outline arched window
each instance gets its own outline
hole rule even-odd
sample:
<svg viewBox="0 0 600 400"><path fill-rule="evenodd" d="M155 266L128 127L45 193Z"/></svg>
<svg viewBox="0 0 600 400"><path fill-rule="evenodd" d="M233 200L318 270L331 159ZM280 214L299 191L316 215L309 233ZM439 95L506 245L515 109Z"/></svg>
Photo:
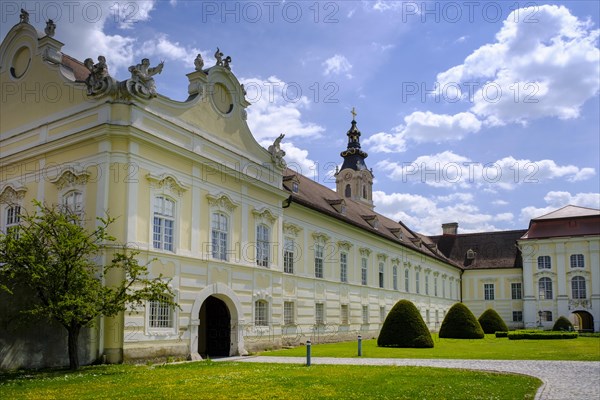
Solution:
<svg viewBox="0 0 600 400"><path fill-rule="evenodd" d="M586 285L585 278L581 276L577 276L573 277L571 282L572 286L572 298L575 299L586 299L587 296L586 291Z"/></svg>
<svg viewBox="0 0 600 400"><path fill-rule="evenodd" d="M74 190L69 192L64 195L62 200L62 204L66 211L68 213L76 215L78 220L82 222L83 216L83 197L82 192Z"/></svg>
<svg viewBox="0 0 600 400"><path fill-rule="evenodd" d="M385 263L381 262L379 264L379 286L380 288L384 288L384 264Z"/></svg>
<svg viewBox="0 0 600 400"><path fill-rule="evenodd" d="M228 228L229 230L228 218L225 214L218 212L212 213L211 232L212 257L221 260L227 260L228 246Z"/></svg>
<svg viewBox="0 0 600 400"><path fill-rule="evenodd" d="M362 190L362 196L364 199L368 199L367 194L367 189L366 185L363 185Z"/></svg>
<svg viewBox="0 0 600 400"><path fill-rule="evenodd" d="M160 249L169 251L173 251L174 235L174 218L175 202L167 197L161 196L156 196L154 203L153 234L153 247L156 249Z"/></svg>
<svg viewBox="0 0 600 400"><path fill-rule="evenodd" d="M257 300L255 303L255 325L258 326L268 326L268 303L264 300Z"/></svg>
<svg viewBox="0 0 600 400"><path fill-rule="evenodd" d="M398 290L398 267L395 265L394 264L392 269L393 279L393 288L394 290Z"/></svg>
<svg viewBox="0 0 600 400"><path fill-rule="evenodd" d="M347 184L345 188L345 196L346 198L350 198L351 196L351 185L349 184Z"/></svg>
<svg viewBox="0 0 600 400"><path fill-rule="evenodd" d="M420 273L418 270L415 275L415 281L416 293L419 294L420 292Z"/></svg>
<svg viewBox="0 0 600 400"><path fill-rule="evenodd" d="M6 208L5 212L5 216L4 233L8 233L10 229L14 228L18 226L20 222L21 207L18 205L11 205Z"/></svg>
<svg viewBox="0 0 600 400"><path fill-rule="evenodd" d="M537 260L538 268L539 269L551 269L551 260L550 256L546 256L548 255L544 256L539 256Z"/></svg>
<svg viewBox="0 0 600 400"><path fill-rule="evenodd" d="M270 255L269 240L270 242L270 228L263 224L257 225L256 238L256 259L257 265L265 267L269 267Z"/></svg>
<svg viewBox="0 0 600 400"><path fill-rule="evenodd" d="M547 299L545 300L551 299L553 298L552 281L549 277L543 277L539 279L539 299L542 300Z"/></svg>
<svg viewBox="0 0 600 400"><path fill-rule="evenodd" d="M409 293L409 270L407 269L405 269L405 275L404 273L405 283L405 292Z"/></svg>

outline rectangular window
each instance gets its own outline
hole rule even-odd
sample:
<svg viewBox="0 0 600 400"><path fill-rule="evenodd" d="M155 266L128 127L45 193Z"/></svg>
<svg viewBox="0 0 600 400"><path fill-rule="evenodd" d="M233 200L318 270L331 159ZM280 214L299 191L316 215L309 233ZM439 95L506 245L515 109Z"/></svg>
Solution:
<svg viewBox="0 0 600 400"><path fill-rule="evenodd" d="M418 270L415 275L415 279L416 293L419 294L420 292L420 273Z"/></svg>
<svg viewBox="0 0 600 400"><path fill-rule="evenodd" d="M384 263L379 263L379 286L380 288L384 288Z"/></svg>
<svg viewBox="0 0 600 400"><path fill-rule="evenodd" d="M289 301L284 301L284 325L290 325L294 324L294 303Z"/></svg>
<svg viewBox="0 0 600 400"><path fill-rule="evenodd" d="M543 277L538 280L539 298L541 300L548 300L553 299L553 295L552 280L547 277Z"/></svg>
<svg viewBox="0 0 600 400"><path fill-rule="evenodd" d="M268 326L268 313L267 315L268 307L268 303L264 300L259 300L255 302L255 325L258 326Z"/></svg>
<svg viewBox="0 0 600 400"><path fill-rule="evenodd" d="M171 200L162 196L156 196L154 203L154 215L153 222L154 220L153 233L153 247L156 249L160 249L169 251L173 251L174 218L174 201Z"/></svg>
<svg viewBox="0 0 600 400"><path fill-rule="evenodd" d="M393 267L393 288L394 290L398 290L398 268L395 264Z"/></svg>
<svg viewBox="0 0 600 400"><path fill-rule="evenodd" d="M434 296L438 297L438 281L437 277L434 277Z"/></svg>
<svg viewBox="0 0 600 400"><path fill-rule="evenodd" d="M294 273L294 246L295 246L293 238L284 238L284 272L292 274Z"/></svg>
<svg viewBox="0 0 600 400"><path fill-rule="evenodd" d="M262 224L257 226L256 235L256 259L257 265L265 267L269 267L270 253L269 241L270 239L270 229L266 225Z"/></svg>
<svg viewBox="0 0 600 400"><path fill-rule="evenodd" d="M570 267L573 268L584 268L584 258L583 254L574 254L570 256Z"/></svg>
<svg viewBox="0 0 600 400"><path fill-rule="evenodd" d="M445 298L446 298L446 279L442 279L442 297Z"/></svg>
<svg viewBox="0 0 600 400"><path fill-rule="evenodd" d="M322 244L315 244L315 277L318 278L323 278L323 254L324 248Z"/></svg>
<svg viewBox="0 0 600 400"><path fill-rule="evenodd" d="M425 294L428 295L429 295L429 276L430 275L426 274L425 279Z"/></svg>
<svg viewBox="0 0 600 400"><path fill-rule="evenodd" d="M149 306L149 320L148 320L150 328L173 328L173 309L168 302L169 298L166 296L162 296L159 300L150 301Z"/></svg>
<svg viewBox="0 0 600 400"><path fill-rule="evenodd" d="M340 253L340 281L342 282L346 282L348 281L347 274L347 253Z"/></svg>
<svg viewBox="0 0 600 400"><path fill-rule="evenodd" d="M577 276L572 278L572 298L575 299L585 299L587 298L585 278L581 276Z"/></svg>
<svg viewBox="0 0 600 400"><path fill-rule="evenodd" d="M543 311L541 317L541 321L539 322L544 322L544 321L548 322L552 322L553 320L553 316L551 311Z"/></svg>
<svg viewBox="0 0 600 400"><path fill-rule="evenodd" d="M494 290L494 284L484 284L484 296L485 300L494 300L495 295Z"/></svg>
<svg viewBox="0 0 600 400"><path fill-rule="evenodd" d="M67 212L75 215L78 223L82 223L83 217L83 196L81 192L77 191L72 191L64 195L63 200L63 207L66 208Z"/></svg>
<svg viewBox="0 0 600 400"><path fill-rule="evenodd" d="M522 322L523 320L523 312L521 311L513 311L512 314L512 321L515 322Z"/></svg>
<svg viewBox="0 0 600 400"><path fill-rule="evenodd" d="M405 269L405 292L409 293L409 270L407 269Z"/></svg>
<svg viewBox="0 0 600 400"><path fill-rule="evenodd" d="M21 211L21 207L17 205L13 206L9 206L6 210L5 228L4 232L8 233L10 229L18 226L20 222Z"/></svg>
<svg viewBox="0 0 600 400"><path fill-rule="evenodd" d="M362 307L362 320L363 324L368 324L369 322L369 313L368 306L364 305Z"/></svg>
<svg viewBox="0 0 600 400"><path fill-rule="evenodd" d="M325 317L324 304L322 303L316 303L315 308L315 321L317 325L321 325L325 323Z"/></svg>
<svg viewBox="0 0 600 400"><path fill-rule="evenodd" d="M363 285L367 285L368 281L367 280L367 260L366 258L362 258L361 261L361 284Z"/></svg>
<svg viewBox="0 0 600 400"><path fill-rule="evenodd" d="M380 321L382 325L385 320L386 316L385 306L380 306Z"/></svg>
<svg viewBox="0 0 600 400"><path fill-rule="evenodd" d="M226 215L221 213L212 213L211 231L212 257L216 259L223 260L227 260L228 236L228 219Z"/></svg>
<svg viewBox="0 0 600 400"><path fill-rule="evenodd" d="M511 283L511 298L514 300L518 300L522 299L522 283L518 282L519 283Z"/></svg>
<svg viewBox="0 0 600 400"><path fill-rule="evenodd" d="M340 318L342 326L343 325L347 325L349 322L349 309L347 304L343 304L342 306L341 304Z"/></svg>
<svg viewBox="0 0 600 400"><path fill-rule="evenodd" d="M539 269L551 269L551 260L550 256L546 256L548 255L544 256L539 256L537 260L538 268Z"/></svg>

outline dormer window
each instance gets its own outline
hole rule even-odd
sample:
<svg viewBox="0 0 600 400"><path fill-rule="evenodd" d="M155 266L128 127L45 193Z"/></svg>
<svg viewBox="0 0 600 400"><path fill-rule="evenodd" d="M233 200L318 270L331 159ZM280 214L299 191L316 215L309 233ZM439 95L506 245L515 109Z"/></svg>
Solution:
<svg viewBox="0 0 600 400"><path fill-rule="evenodd" d="M467 259L471 260L475 259L476 253L476 252L471 249L469 249L466 255Z"/></svg>
<svg viewBox="0 0 600 400"><path fill-rule="evenodd" d="M334 200L327 200L327 201L338 213L345 214L346 212L346 204L345 200L341 199L336 199Z"/></svg>
<svg viewBox="0 0 600 400"><path fill-rule="evenodd" d="M401 228L389 228L389 230L394 236L400 240L403 240L403 236Z"/></svg>
<svg viewBox="0 0 600 400"><path fill-rule="evenodd" d="M380 225L378 218L376 215L363 215L362 217L369 225L375 229L378 229Z"/></svg>
<svg viewBox="0 0 600 400"><path fill-rule="evenodd" d="M292 190L294 193L298 193L299 191L299 186L298 182L293 182L292 185Z"/></svg>

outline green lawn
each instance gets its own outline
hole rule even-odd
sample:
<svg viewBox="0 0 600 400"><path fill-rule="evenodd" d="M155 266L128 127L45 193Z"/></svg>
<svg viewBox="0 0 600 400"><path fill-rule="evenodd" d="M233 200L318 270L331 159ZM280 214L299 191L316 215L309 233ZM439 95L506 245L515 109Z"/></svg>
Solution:
<svg viewBox="0 0 600 400"><path fill-rule="evenodd" d="M533 360L563 360L586 361L600 361L600 337L580 337L576 339L564 340L508 340L508 338L497 338L493 335L488 335L483 339L476 340L466 339L441 339L433 334L434 348L426 349L383 348L377 347L376 340L363 340L363 357L378 358L443 358L466 359ZM357 341L327 344L312 344L312 357L357 357ZM294 348L260 353L263 355L276 356L306 356L306 351L304 345Z"/></svg>
<svg viewBox="0 0 600 400"><path fill-rule="evenodd" d="M312 366L273 364L198 362L154 367L126 365L98 366L86 367L76 372L59 371L47 372L17 372L0 374L0 399L192 399L417 399L533 399L536 391L541 383L538 379L526 376L431 368L409 367L342 366Z"/></svg>

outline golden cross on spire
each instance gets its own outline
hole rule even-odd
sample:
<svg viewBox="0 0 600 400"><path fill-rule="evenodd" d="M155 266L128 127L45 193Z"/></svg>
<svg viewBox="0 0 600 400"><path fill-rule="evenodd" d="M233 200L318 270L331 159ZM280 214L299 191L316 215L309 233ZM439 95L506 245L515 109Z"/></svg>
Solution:
<svg viewBox="0 0 600 400"><path fill-rule="evenodd" d="M353 107L351 113L353 115L353 119L354 121L357 114L355 110L355 107Z"/></svg>

